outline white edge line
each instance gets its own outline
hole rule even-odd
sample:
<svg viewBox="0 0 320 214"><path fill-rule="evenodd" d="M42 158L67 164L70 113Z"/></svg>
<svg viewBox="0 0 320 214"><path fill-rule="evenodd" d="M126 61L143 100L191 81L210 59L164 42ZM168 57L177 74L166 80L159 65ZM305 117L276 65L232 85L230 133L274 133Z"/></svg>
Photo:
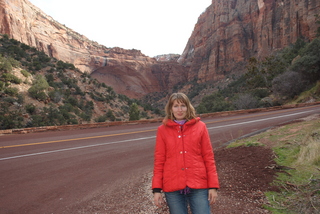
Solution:
<svg viewBox="0 0 320 214"><path fill-rule="evenodd" d="M295 115L302 114L314 111L315 110L311 110L309 111L302 112L286 115L280 116L268 118L262 119L251 121L239 123L227 125L222 126L210 127L207 129L214 129L226 127L230 126L234 126L246 124L251 123L259 122L269 120L276 119L278 118L291 116Z"/></svg>
<svg viewBox="0 0 320 214"><path fill-rule="evenodd" d="M127 140L112 142L100 144L97 144L85 146L71 148L56 150L44 152L35 153L23 155L16 156L4 158L0 158L0 161L6 160L19 158L33 156L45 154L60 152L86 148L100 146L114 144L132 141L143 140L148 139L155 138L155 136L150 137L140 138ZM222 126L210 127L206 129L214 129L226 127L230 126L234 126L251 123L258 122L275 119L278 118L292 116L314 111L315 110L311 110L309 111L302 112L286 115L282 116L274 117L263 119L245 122L227 125Z"/></svg>
<svg viewBox="0 0 320 214"><path fill-rule="evenodd" d="M23 155L15 156L4 158L0 158L0 161L6 160L19 158L33 156L45 154L60 152L74 150L86 148L107 145L120 143L132 141L143 140L154 138L156 137L154 136L150 137L148 137L133 139L126 140L113 142L98 144L83 146L71 148L55 150L51 151L44 152L34 153Z"/></svg>

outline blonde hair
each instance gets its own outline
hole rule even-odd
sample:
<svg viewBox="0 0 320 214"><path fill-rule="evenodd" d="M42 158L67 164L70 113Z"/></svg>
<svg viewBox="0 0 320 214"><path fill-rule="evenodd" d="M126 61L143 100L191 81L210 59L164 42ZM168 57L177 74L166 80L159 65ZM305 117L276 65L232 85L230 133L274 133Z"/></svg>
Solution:
<svg viewBox="0 0 320 214"><path fill-rule="evenodd" d="M188 97L183 93L174 93L170 96L165 108L165 114L166 112L165 121L166 121L169 119L174 120L175 118L172 112L172 107L175 100L176 100L181 103L184 103L187 107L187 109L186 120L190 120L196 118L196 114L195 110L190 101Z"/></svg>

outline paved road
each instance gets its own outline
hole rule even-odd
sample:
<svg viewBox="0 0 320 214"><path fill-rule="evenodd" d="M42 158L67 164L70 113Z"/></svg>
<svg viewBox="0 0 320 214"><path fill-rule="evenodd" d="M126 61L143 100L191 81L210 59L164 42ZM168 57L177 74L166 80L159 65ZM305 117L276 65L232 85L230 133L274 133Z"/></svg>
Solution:
<svg viewBox="0 0 320 214"><path fill-rule="evenodd" d="M116 191L119 186L127 184L131 178L137 175L143 175L152 171L154 142L157 127L161 124L155 123L153 124L128 125L113 127L90 129L26 134L22 135L6 135L0 136L0 214L15 213L63 213L66 208L103 193ZM308 107L230 116L224 117L206 118L202 119L207 125L214 148L221 147L229 141L254 132L302 117L320 113L320 105Z"/></svg>

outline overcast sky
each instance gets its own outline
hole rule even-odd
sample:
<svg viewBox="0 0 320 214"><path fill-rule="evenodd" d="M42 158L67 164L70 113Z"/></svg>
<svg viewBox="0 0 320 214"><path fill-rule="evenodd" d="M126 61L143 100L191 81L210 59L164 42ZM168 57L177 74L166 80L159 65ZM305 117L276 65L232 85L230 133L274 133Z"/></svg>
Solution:
<svg viewBox="0 0 320 214"><path fill-rule="evenodd" d="M142 53L151 57L158 55L171 53L182 54L188 40L199 17L206 9L211 4L211 0L112 0L28 0L55 20L92 40L97 42L107 47L120 47L126 49L140 49Z"/></svg>

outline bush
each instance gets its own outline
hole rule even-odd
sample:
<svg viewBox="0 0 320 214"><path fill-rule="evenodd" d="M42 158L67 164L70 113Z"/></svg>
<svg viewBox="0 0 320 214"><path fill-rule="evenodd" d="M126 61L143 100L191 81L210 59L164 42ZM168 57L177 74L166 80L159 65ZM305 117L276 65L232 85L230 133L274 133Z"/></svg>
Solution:
<svg viewBox="0 0 320 214"><path fill-rule="evenodd" d="M21 82L23 81L14 75L10 73L4 73L3 72L2 77L5 82L9 82L17 84L23 83Z"/></svg>
<svg viewBox="0 0 320 214"><path fill-rule="evenodd" d="M18 67L20 63L19 62L19 61L12 59L14 58L8 57L10 58L2 57L0 55L0 70L7 71L7 72L11 72L13 68L14 67Z"/></svg>
<svg viewBox="0 0 320 214"><path fill-rule="evenodd" d="M83 120L88 121L92 120L91 119L91 114L85 113L81 113L80 116Z"/></svg>
<svg viewBox="0 0 320 214"><path fill-rule="evenodd" d="M213 93L213 94L205 96L201 101L200 105L197 108L197 113L203 113L216 112L233 110L233 107L231 103L230 103L223 97L221 93Z"/></svg>
<svg viewBox="0 0 320 214"><path fill-rule="evenodd" d="M107 119L108 117L110 121L115 121L115 117L112 110L109 109L106 115L107 117Z"/></svg>
<svg viewBox="0 0 320 214"><path fill-rule="evenodd" d="M4 93L8 94L9 95L14 97L18 95L18 89L16 88L8 87L4 89Z"/></svg>
<svg viewBox="0 0 320 214"><path fill-rule="evenodd" d="M27 78L30 76L32 75L28 72L29 71L24 70L19 71Z"/></svg>
<svg viewBox="0 0 320 214"><path fill-rule="evenodd" d="M5 83L1 81L0 82L0 91L4 89Z"/></svg>
<svg viewBox="0 0 320 214"><path fill-rule="evenodd" d="M301 73L304 77L309 79L311 82L315 82L320 79L320 38L315 38L312 42L305 46L305 47L301 52L301 57L293 62L292 67L291 65L291 70L294 71Z"/></svg>
<svg viewBox="0 0 320 214"><path fill-rule="evenodd" d="M135 103L134 103L130 106L129 115L129 119L130 121L135 120L139 120L140 118L140 112L138 108L138 105Z"/></svg>
<svg viewBox="0 0 320 214"><path fill-rule="evenodd" d="M28 91L31 97L36 98L34 99L42 100L42 101L46 99L47 97L47 96L44 91L48 89L49 87L49 85L45 78L46 77L40 76L42 75L37 75L33 84L29 89Z"/></svg>
<svg viewBox="0 0 320 214"><path fill-rule="evenodd" d="M60 102L63 96L61 92L56 90L52 91L51 90L48 94L50 98L53 102L58 103Z"/></svg>
<svg viewBox="0 0 320 214"><path fill-rule="evenodd" d="M30 114L31 114L35 113L36 109L36 107L32 104L27 104L25 107L26 112Z"/></svg>
<svg viewBox="0 0 320 214"><path fill-rule="evenodd" d="M43 120L43 117L40 115L32 115L31 117L31 121L29 122L27 126L30 127L38 127L45 126L45 124Z"/></svg>
<svg viewBox="0 0 320 214"><path fill-rule="evenodd" d="M2 101L8 103L12 104L17 101L14 97L6 97L2 99Z"/></svg>
<svg viewBox="0 0 320 214"><path fill-rule="evenodd" d="M287 96L288 98L292 98L297 95L299 94L305 89L306 81L303 80L302 75L296 72L290 71L288 71L276 77L272 82L272 88L273 92L277 95L283 96Z"/></svg>
<svg viewBox="0 0 320 214"><path fill-rule="evenodd" d="M64 111L63 110L67 112L73 112L74 111L74 107L69 103L67 103L64 105L59 107L60 111Z"/></svg>
<svg viewBox="0 0 320 214"><path fill-rule="evenodd" d="M95 119L95 122L105 122L107 118L107 116L105 115L101 115L103 116L99 116L99 117Z"/></svg>
<svg viewBox="0 0 320 214"><path fill-rule="evenodd" d="M256 89L252 91L252 95L255 97L262 98L266 97L270 94L269 90L265 89Z"/></svg>
<svg viewBox="0 0 320 214"><path fill-rule="evenodd" d="M75 107L79 106L78 101L76 98L70 96L70 97L67 98L67 100L65 100L66 105L68 103Z"/></svg>
<svg viewBox="0 0 320 214"><path fill-rule="evenodd" d="M241 94L234 102L235 107L239 110L242 109L253 109L258 107L259 101L255 97L250 94Z"/></svg>

